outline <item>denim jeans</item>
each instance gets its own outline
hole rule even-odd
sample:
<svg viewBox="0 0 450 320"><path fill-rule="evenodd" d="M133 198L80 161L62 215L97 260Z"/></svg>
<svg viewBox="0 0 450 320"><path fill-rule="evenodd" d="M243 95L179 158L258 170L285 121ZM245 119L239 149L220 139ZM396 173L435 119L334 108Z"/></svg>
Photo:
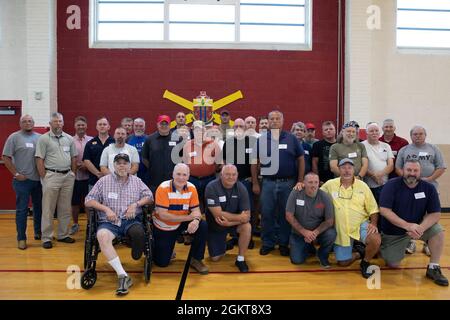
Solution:
<svg viewBox="0 0 450 320"><path fill-rule="evenodd" d="M295 185L295 179L283 180L272 180L267 178L263 178L261 194L260 198L261 204L261 233L262 245L265 247L273 248L278 240L279 246L288 246L289 242L289 238L291 231L291 227L285 217L286 204L290 193Z"/></svg>
<svg viewBox="0 0 450 320"><path fill-rule="evenodd" d="M33 208L34 232L34 236L42 234L41 233L42 199L42 189L40 181L36 181L30 180L20 181L13 179L12 185L16 195L16 219L17 239L18 241L27 239L26 235L27 221L28 207L30 196L31 196Z"/></svg>
<svg viewBox="0 0 450 320"><path fill-rule="evenodd" d="M293 232L290 237L290 256L292 264L300 264L304 263L310 251L312 244L306 243L303 236L299 235ZM336 236L336 232L333 227L326 230L319 235L316 239L320 247L317 254L320 261L327 261L330 252L333 246Z"/></svg>

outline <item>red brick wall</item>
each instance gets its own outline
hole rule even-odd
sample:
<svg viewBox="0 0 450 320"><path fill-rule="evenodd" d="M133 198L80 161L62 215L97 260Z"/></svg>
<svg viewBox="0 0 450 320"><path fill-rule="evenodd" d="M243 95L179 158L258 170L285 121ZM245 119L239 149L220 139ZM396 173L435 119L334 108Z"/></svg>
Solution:
<svg viewBox="0 0 450 320"><path fill-rule="evenodd" d="M215 100L241 89L245 98L228 106L233 118L266 114L277 104L285 114L285 129L289 129L293 121L313 122L318 125L325 120L337 120L337 39L338 1L315 0L313 4L313 51L211 50L170 49L88 49L88 0L59 0L57 9L58 19L57 33L58 49L58 108L65 116L67 131L71 132L73 117L84 114L90 122L90 133L94 133L94 120L102 114L111 119L113 128L123 116L143 116L152 130L158 113L166 113L172 117L183 108L163 98L163 92L167 89L191 101L203 89ZM80 6L82 15L81 30L70 30L66 28L66 8L74 3Z"/></svg>

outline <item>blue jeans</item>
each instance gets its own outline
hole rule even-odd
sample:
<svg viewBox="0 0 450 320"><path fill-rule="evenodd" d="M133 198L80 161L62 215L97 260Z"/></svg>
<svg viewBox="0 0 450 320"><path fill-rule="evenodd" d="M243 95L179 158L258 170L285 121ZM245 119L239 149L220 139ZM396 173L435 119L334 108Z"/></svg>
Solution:
<svg viewBox="0 0 450 320"><path fill-rule="evenodd" d="M177 237L188 227L189 222L183 222L176 230L170 231L163 231L156 227L153 228L154 244L154 254L153 258L156 265L160 267L165 267L169 265ZM207 230L207 221L201 220L198 228L195 233L193 241L191 245L192 247L192 258L199 260L203 260L206 246Z"/></svg>
<svg viewBox="0 0 450 320"><path fill-rule="evenodd" d="M261 204L261 233L262 245L265 247L273 248L278 238L279 246L288 246L291 229L291 225L286 221L285 214L286 204L290 193L295 185L295 179L290 179L286 181L272 180L267 178L263 178L261 194L260 198Z"/></svg>
<svg viewBox="0 0 450 320"><path fill-rule="evenodd" d="M205 189L208 183L216 179L215 175L211 175L211 176L199 178L192 176L189 177L189 182L191 182L195 186L198 193L199 199L199 201L201 205L201 211L204 212L205 205L205 201L204 197Z"/></svg>
<svg viewBox="0 0 450 320"><path fill-rule="evenodd" d="M26 235L27 221L28 207L30 196L31 196L33 208L34 234L36 236L41 234L42 199L42 187L40 181L36 181L30 180L20 181L13 179L12 185L16 195L16 219L17 239L18 241L27 239Z"/></svg>
<svg viewBox="0 0 450 320"><path fill-rule="evenodd" d="M304 263L310 251L312 244L306 243L303 236L299 235L293 232L290 237L290 259L293 264L300 264ZM326 230L319 235L316 240L320 247L317 254L320 261L323 262L328 261L328 257L330 252L333 247L334 242L336 237L336 232L333 227Z"/></svg>

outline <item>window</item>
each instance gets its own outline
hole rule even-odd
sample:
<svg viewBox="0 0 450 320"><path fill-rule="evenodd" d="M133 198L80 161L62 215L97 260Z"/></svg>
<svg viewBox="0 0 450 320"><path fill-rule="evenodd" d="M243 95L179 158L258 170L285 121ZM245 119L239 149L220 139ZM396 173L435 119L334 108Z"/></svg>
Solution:
<svg viewBox="0 0 450 320"><path fill-rule="evenodd" d="M397 0L397 47L404 48L413 48L450 49L450 1L444 0Z"/></svg>
<svg viewBox="0 0 450 320"><path fill-rule="evenodd" d="M290 50L311 50L311 10L312 0L128 0L91 0L91 19L90 40L91 47L110 47L185 48L228 48Z"/></svg>

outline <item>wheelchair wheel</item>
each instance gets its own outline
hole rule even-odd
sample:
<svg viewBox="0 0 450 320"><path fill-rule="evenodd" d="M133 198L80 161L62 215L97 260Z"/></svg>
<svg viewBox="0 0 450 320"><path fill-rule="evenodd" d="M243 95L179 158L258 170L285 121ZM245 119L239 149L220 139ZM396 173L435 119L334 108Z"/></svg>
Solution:
<svg viewBox="0 0 450 320"><path fill-rule="evenodd" d="M97 278L97 271L96 273L95 269L87 269L83 274L81 278L81 286L82 288L87 290L93 287L96 282Z"/></svg>
<svg viewBox="0 0 450 320"><path fill-rule="evenodd" d="M146 256L145 258L144 265L144 272L145 282L148 284L150 281L152 270L152 261L150 256Z"/></svg>

